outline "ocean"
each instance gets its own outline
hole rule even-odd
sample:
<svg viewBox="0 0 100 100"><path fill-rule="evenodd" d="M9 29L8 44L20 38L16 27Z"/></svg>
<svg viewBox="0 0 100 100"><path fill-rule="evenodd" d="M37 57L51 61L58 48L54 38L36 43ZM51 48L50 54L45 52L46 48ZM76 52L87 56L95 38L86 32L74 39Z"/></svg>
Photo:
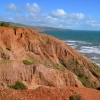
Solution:
<svg viewBox="0 0 100 100"><path fill-rule="evenodd" d="M43 31L40 33L45 33L53 36L60 39L66 43L71 46L79 52L86 56L88 58L93 62L100 66L100 31L92 31L76 30L45 30L47 31Z"/></svg>

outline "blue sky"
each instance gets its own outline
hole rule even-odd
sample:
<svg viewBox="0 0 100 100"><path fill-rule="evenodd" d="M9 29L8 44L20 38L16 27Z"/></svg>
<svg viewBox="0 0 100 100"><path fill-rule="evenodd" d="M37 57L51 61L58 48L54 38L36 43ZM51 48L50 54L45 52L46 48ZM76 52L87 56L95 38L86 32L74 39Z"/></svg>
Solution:
<svg viewBox="0 0 100 100"><path fill-rule="evenodd" d="M0 21L5 21L19 23L36 26L42 26L55 27L66 28L78 30L100 30L100 13L99 15L100 9L100 0L19 0L4 0L0 2Z"/></svg>

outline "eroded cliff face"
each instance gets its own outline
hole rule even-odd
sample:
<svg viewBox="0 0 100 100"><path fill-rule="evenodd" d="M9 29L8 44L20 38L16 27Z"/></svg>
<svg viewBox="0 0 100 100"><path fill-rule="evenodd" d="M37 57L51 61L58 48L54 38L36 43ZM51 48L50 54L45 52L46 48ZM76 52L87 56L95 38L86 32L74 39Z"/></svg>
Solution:
<svg viewBox="0 0 100 100"><path fill-rule="evenodd" d="M18 28L14 30L10 28L4 27L0 27L0 81L1 85L2 85L6 86L14 84L17 80L23 81L22 82L28 86L28 88L34 88L40 86L52 86L56 87L69 86L73 86L82 87L82 82L84 86L96 88L100 86L100 68L99 68L84 56L83 55L79 53L71 47L60 40L48 35L44 34L40 34L36 31L32 29ZM34 65L25 65L22 60L27 60L34 63L32 64Z"/></svg>
<svg viewBox="0 0 100 100"><path fill-rule="evenodd" d="M56 69L54 69L48 68L41 64L29 65L27 65L27 66L12 62L12 64L7 62L7 63L0 65L4 68L0 68L0 84L5 87L15 84L16 81L18 80L24 83L29 89L41 87L46 87L44 86L49 87L47 86L54 87L59 87L68 86L79 87L83 87L82 83L81 83L73 73L67 70L64 72L60 71Z"/></svg>

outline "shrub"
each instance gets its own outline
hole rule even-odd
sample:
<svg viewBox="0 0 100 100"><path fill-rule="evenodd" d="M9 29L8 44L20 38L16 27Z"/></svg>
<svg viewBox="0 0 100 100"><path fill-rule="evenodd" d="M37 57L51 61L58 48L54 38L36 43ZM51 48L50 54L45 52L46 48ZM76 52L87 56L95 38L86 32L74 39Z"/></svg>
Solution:
<svg viewBox="0 0 100 100"><path fill-rule="evenodd" d="M26 90L27 88L24 84L18 81L15 83L16 84L8 87L18 90L21 89L22 90Z"/></svg>
<svg viewBox="0 0 100 100"><path fill-rule="evenodd" d="M70 98L70 100L81 100L81 96L79 95L71 95Z"/></svg>
<svg viewBox="0 0 100 100"><path fill-rule="evenodd" d="M31 62L27 60L23 60L22 62L26 65L31 65L35 63L33 62Z"/></svg>

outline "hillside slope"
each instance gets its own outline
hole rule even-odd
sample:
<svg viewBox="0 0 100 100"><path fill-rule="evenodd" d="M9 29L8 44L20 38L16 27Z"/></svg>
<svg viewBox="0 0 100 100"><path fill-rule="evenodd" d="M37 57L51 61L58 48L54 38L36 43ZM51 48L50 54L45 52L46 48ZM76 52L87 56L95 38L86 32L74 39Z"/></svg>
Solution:
<svg viewBox="0 0 100 100"><path fill-rule="evenodd" d="M6 27L0 27L0 85L4 87L6 87L14 84L18 80L22 82L29 88L36 88L41 86L43 87L47 86L60 87L66 86L83 87L83 86L95 88L100 87L100 68L89 60L86 57L79 53L71 47L60 40L48 35L44 34L39 34L36 30L23 28L16 28L14 29Z"/></svg>

